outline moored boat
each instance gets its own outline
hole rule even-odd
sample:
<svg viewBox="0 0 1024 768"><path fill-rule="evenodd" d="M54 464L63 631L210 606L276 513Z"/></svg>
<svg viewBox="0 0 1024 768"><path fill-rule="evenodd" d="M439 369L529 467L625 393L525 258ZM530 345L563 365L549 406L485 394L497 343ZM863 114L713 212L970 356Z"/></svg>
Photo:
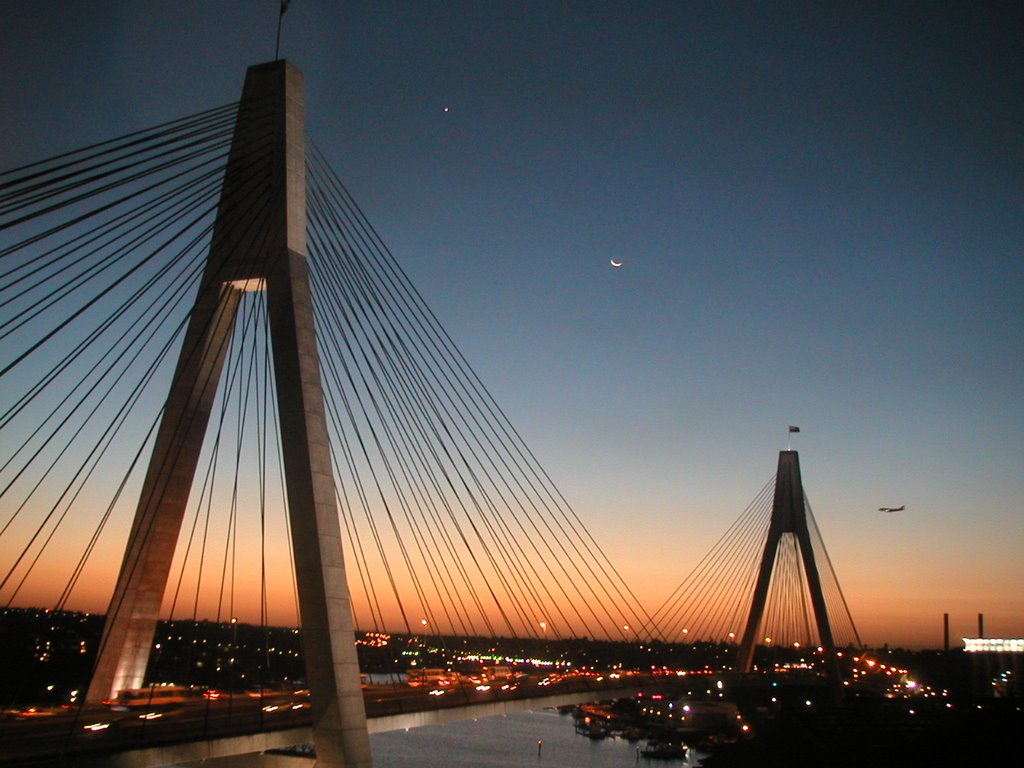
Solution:
<svg viewBox="0 0 1024 768"><path fill-rule="evenodd" d="M666 759L686 758L687 754L687 746L668 742L659 742L651 741L644 747L640 749L640 755L645 758Z"/></svg>

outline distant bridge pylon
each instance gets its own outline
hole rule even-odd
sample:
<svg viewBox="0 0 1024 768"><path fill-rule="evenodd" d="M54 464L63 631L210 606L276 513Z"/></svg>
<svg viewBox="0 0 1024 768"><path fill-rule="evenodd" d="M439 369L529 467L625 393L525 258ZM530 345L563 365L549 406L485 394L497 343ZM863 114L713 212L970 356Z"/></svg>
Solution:
<svg viewBox="0 0 1024 768"><path fill-rule="evenodd" d="M771 522L760 563L749 614L739 648L738 667L741 672L752 672L755 646L762 637L761 630L769 587L778 560L783 538L787 534L795 539L808 589L820 643L830 660L829 668L836 667L835 644L809 529L798 455L795 450L780 451L772 509Z"/></svg>
<svg viewBox="0 0 1024 768"><path fill-rule="evenodd" d="M749 673L755 667L759 650L767 665L772 655L799 656L820 650L830 679L838 684L837 649L862 644L804 493L797 451L780 451L776 475L655 614L654 620L671 641L720 643L734 648L736 670Z"/></svg>

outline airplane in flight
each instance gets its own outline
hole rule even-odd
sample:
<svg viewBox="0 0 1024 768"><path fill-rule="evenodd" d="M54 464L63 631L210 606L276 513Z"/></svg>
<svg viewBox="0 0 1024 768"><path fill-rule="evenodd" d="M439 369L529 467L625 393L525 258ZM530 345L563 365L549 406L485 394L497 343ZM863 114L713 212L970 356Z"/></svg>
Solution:
<svg viewBox="0 0 1024 768"><path fill-rule="evenodd" d="M896 512L905 511L905 505L901 505L897 507L879 507L878 511L889 513Z"/></svg>

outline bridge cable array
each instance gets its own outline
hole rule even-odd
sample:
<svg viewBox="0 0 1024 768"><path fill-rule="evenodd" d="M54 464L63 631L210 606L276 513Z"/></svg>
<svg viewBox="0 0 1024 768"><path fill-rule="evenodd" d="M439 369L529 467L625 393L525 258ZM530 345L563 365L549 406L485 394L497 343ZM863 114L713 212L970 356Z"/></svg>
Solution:
<svg viewBox="0 0 1024 768"><path fill-rule="evenodd" d="M361 549L356 561L370 583L396 584L396 571L382 560L388 579L371 578L368 551L380 548L385 531L368 517L369 493L360 467L366 466L374 478L373 495L386 512L387 528L403 555L401 560L428 625L456 634L471 634L633 637L644 610L575 512L568 505L329 166L314 145L309 157L308 192L311 273L316 301L329 412L334 436L336 482L348 532L360 543L368 537L374 546ZM384 621L379 593L369 602L374 624ZM406 607L398 606L408 631L415 629Z"/></svg>
<svg viewBox="0 0 1024 768"><path fill-rule="evenodd" d="M259 218L267 199L220 201L223 178L239 105L229 105L0 175L0 233L14 241L0 250L0 379L5 394L0 413L4 450L0 460L0 597L7 607L16 604L104 611L110 593L96 588L101 581L109 584L122 555L119 533L108 534L112 518L125 530L138 495L141 475L162 411L162 400L211 244L239 242L241 222ZM181 547L179 582L169 593L169 616L174 616L197 528L202 535L197 573L204 573L213 501L209 495L230 402L246 400L230 394L242 378L238 357L232 355L221 412L187 545ZM227 565L237 543L234 502L216 594L215 620L232 612L235 570ZM250 301L232 345L251 335L265 308ZM269 179L267 164L253 163L243 173ZM193 592L192 619L199 617L200 576ZM76 603L73 596L83 585L90 594Z"/></svg>
<svg viewBox="0 0 1024 768"><path fill-rule="evenodd" d="M746 624L771 522L776 478L772 477L720 539L655 612L653 619L670 642L738 644ZM784 533L778 545L757 644L770 648L815 647L820 644L798 539L793 533ZM809 504L805 502L806 517L834 640L838 647L861 647L862 643Z"/></svg>

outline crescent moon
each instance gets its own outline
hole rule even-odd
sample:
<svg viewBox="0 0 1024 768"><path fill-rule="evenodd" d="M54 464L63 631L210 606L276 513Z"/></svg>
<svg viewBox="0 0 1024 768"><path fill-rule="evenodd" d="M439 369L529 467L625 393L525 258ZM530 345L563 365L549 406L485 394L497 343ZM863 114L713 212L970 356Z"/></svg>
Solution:
<svg viewBox="0 0 1024 768"><path fill-rule="evenodd" d="M622 266L623 262L616 261L614 259L610 260L611 267L612 266L618 268Z"/></svg>

